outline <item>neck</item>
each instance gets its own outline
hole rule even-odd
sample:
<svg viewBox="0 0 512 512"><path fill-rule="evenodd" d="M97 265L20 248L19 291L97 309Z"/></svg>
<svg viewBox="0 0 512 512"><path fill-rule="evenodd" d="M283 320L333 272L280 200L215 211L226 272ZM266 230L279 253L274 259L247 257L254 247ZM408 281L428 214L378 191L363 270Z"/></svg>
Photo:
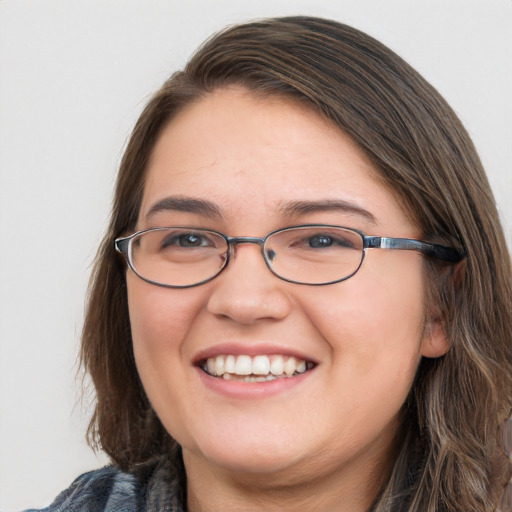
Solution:
<svg viewBox="0 0 512 512"><path fill-rule="evenodd" d="M220 510L227 512L243 511L248 512L259 512L263 510L270 512L310 512L321 510L325 512L368 512L371 506L388 477L390 468L389 457L371 457L363 458L326 470L323 464L304 462L300 466L270 473L243 473L222 468L208 463L200 456L184 450L183 454L187 478L188 512L216 512Z"/></svg>

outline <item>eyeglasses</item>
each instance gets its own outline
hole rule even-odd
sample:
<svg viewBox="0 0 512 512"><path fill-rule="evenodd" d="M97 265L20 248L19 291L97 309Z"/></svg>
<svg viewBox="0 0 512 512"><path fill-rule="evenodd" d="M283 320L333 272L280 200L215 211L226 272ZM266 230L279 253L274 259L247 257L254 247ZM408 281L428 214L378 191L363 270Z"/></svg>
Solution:
<svg viewBox="0 0 512 512"><path fill-rule="evenodd" d="M327 285L343 281L353 276L361 267L367 249L379 248L384 249L413 250L444 261L455 263L464 258L464 253L454 248L414 239L367 236L359 230L340 226L310 224L283 228L273 231L263 238L251 237L231 237L213 230L189 227L157 227L139 231L129 236L115 239L115 249L123 254L134 273L147 282L160 286L172 288L186 288L200 285L213 279L225 269L233 255L236 245L247 243L259 245L267 267L277 277L288 282L307 285Z"/></svg>

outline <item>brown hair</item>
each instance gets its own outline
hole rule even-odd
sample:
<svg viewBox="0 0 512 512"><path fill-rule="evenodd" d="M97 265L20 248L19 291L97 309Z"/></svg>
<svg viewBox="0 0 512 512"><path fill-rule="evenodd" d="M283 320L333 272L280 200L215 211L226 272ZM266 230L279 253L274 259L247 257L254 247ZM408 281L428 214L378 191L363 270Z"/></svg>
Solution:
<svg viewBox="0 0 512 512"><path fill-rule="evenodd" d="M168 455L176 444L165 431L149 403L137 373L132 350L125 279L126 267L115 253L113 240L134 229L139 211L147 164L161 130L178 111L215 89L233 84L241 85L259 95L280 95L306 103L349 135L370 158L379 176L395 193L419 225L425 238L463 247L468 257L443 279L447 272L434 262L426 262L429 279L428 301L441 316L452 349L440 359L423 359L404 410L399 453L390 478L372 510L379 511L452 512L493 510L508 468L497 463L497 428L510 413L512 401L512 280L510 261L491 190L472 142L455 114L433 87L391 50L362 32L337 22L309 17L290 17L253 22L229 28L206 42L189 61L184 70L173 75L152 98L136 124L119 170L110 224L99 251L91 281L82 341L81 362L95 384L97 403L89 429L90 443L101 446L122 469L134 470L139 464Z"/></svg>

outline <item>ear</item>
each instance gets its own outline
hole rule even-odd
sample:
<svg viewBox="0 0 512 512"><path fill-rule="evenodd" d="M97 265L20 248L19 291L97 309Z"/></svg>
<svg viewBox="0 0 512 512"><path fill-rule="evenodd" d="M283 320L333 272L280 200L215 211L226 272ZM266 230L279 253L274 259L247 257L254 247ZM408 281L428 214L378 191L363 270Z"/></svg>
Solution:
<svg viewBox="0 0 512 512"><path fill-rule="evenodd" d="M446 354L450 348L450 344L447 339L441 318L438 316L426 321L421 346L421 355L428 358L435 358L440 357Z"/></svg>
<svg viewBox="0 0 512 512"><path fill-rule="evenodd" d="M431 304L432 309L427 313L424 326L421 348L421 355L428 358L437 358L446 354L451 347L451 343L447 338L443 320L443 315L439 306L432 299ZM447 273L440 278L449 280L449 287L452 291L461 287L466 271L466 260L462 260L454 266L451 265L447 267Z"/></svg>

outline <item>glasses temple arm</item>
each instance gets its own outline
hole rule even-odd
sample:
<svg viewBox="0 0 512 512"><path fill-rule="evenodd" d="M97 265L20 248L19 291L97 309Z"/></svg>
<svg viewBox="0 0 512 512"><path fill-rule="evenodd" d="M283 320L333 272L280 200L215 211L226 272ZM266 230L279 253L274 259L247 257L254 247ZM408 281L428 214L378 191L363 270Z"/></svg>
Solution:
<svg viewBox="0 0 512 512"><path fill-rule="evenodd" d="M434 243L405 238L397 238L373 236L364 236L364 248L381 248L388 249L411 250L415 250L432 257L449 262L456 263L462 260L465 256L463 252L455 248L450 247Z"/></svg>

